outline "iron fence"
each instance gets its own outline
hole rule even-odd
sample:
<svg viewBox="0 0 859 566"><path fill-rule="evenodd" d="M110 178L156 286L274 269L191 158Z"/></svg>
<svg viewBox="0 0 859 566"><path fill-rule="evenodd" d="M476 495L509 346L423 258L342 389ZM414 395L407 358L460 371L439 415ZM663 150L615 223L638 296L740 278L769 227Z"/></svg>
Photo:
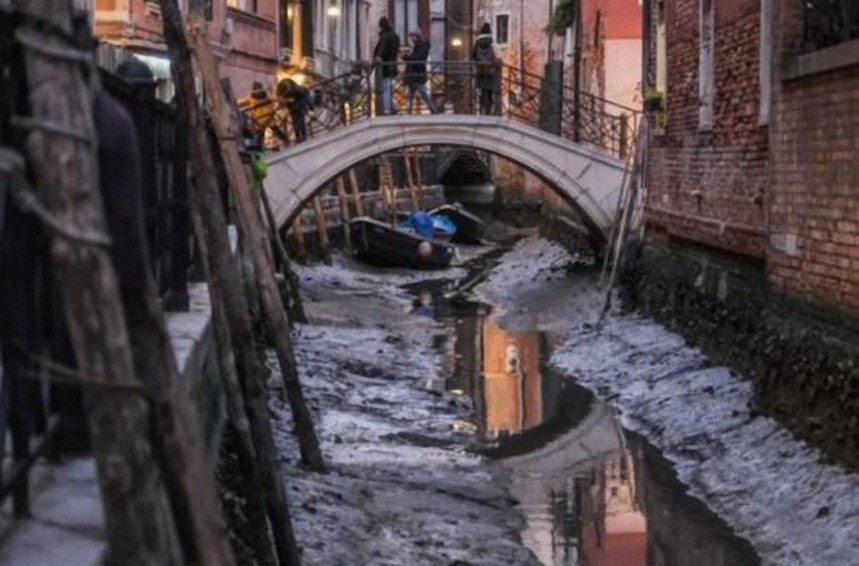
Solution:
<svg viewBox="0 0 859 566"><path fill-rule="evenodd" d="M640 118L640 111L564 85L550 85L544 77L509 66L498 66L492 89L495 98L489 113L537 127L545 126L547 114L553 123L551 131L567 139L590 145L618 158L625 158L631 149ZM313 109L304 116L309 136L335 129L382 114L382 83L377 77L383 66L355 64L351 72L309 86L313 101ZM426 66L426 87L431 100L439 111L450 114L476 114L481 112L479 83L477 63L469 61L430 62ZM270 150L299 142L294 122L296 114L290 112L288 103L279 99L273 92L243 109L248 129L259 136L267 132L267 145ZM429 114L427 106L409 87L404 65L398 62L398 75L391 80L393 103L400 113L411 109L413 114ZM545 96L546 88L555 88L559 95L553 98ZM414 96L413 104L409 104L409 94Z"/></svg>
<svg viewBox="0 0 859 566"><path fill-rule="evenodd" d="M178 126L175 108L156 99L153 85L132 85L116 75L102 70L102 83L109 92L121 102L135 122L140 153L146 235L153 275L167 310L187 310L189 272L193 264L194 241L191 230L188 196L188 155L185 134Z"/></svg>

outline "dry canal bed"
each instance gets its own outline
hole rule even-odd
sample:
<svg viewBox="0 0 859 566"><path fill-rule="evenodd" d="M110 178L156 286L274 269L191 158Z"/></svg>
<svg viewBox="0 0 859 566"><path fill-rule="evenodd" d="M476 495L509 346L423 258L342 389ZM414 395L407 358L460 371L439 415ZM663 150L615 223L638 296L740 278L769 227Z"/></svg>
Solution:
<svg viewBox="0 0 859 566"><path fill-rule="evenodd" d="M750 407L751 393L741 378L712 367L679 339L648 320L611 315L603 326L594 326L603 297L595 285L595 276L556 245L529 237L510 250L469 248L459 266L440 273L372 269L340 256L333 266L304 267L301 274L311 323L296 330L296 350L331 472L321 477L296 468L288 411L277 391L272 400L299 539L306 564L332 565L513 564L648 566L856 565L859 487L855 477L818 463L816 455Z"/></svg>

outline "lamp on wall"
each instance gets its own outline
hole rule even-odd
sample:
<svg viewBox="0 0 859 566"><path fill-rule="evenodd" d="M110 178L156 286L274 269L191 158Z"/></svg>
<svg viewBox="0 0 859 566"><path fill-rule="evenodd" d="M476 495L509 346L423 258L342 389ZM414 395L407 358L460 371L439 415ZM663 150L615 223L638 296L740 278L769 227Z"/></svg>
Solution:
<svg viewBox="0 0 859 566"><path fill-rule="evenodd" d="M341 15L341 11L339 6L334 2L332 2L332 3L327 9L327 15L331 17L338 17Z"/></svg>
<svg viewBox="0 0 859 566"><path fill-rule="evenodd" d="M451 46L456 47L460 47L464 44L463 43L462 39L458 37L454 37L451 42Z"/></svg>

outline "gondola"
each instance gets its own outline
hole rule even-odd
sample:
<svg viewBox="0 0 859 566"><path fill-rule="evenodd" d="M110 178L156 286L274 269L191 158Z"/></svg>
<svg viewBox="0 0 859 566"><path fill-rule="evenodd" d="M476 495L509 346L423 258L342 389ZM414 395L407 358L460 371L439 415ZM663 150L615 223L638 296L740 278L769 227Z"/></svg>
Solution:
<svg viewBox="0 0 859 566"><path fill-rule="evenodd" d="M416 269L438 269L448 267L455 255L455 248L449 244L432 238L425 238L416 234L397 229L389 224L366 217L357 217L350 222L351 239L356 255L367 262L382 266L405 267Z"/></svg>
<svg viewBox="0 0 859 566"><path fill-rule="evenodd" d="M428 211L432 215L443 215L449 217L456 227L456 232L451 241L470 244L481 244L482 242L485 229L485 223L479 218L465 209L461 204L445 204Z"/></svg>

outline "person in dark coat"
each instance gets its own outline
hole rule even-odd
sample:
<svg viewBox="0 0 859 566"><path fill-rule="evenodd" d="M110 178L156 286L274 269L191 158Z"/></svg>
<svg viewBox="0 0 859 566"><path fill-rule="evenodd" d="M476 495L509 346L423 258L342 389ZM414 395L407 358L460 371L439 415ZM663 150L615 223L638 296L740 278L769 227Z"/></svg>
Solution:
<svg viewBox="0 0 859 566"><path fill-rule="evenodd" d="M488 23L484 23L480 29L480 33L475 42L472 53L472 59L476 64L476 80L480 95L480 113L485 115L490 114L500 115L500 62L495 53L491 28Z"/></svg>
<svg viewBox="0 0 859 566"><path fill-rule="evenodd" d="M409 35L412 42L412 50L402 58L407 62L404 78L404 82L408 88L408 113L412 115L415 94L419 95L421 99L427 106L432 114L438 113L436 107L428 93L426 84L428 79L426 66L430 50L430 42L423 39L421 30L412 30Z"/></svg>
<svg viewBox="0 0 859 566"><path fill-rule="evenodd" d="M308 90L301 86L291 79L284 79L277 84L277 95L279 99L288 109L296 138L296 142L301 142L307 140L307 131L306 120L307 116L313 109L313 100Z"/></svg>
<svg viewBox="0 0 859 566"><path fill-rule="evenodd" d="M374 60L379 67L377 72L380 73L380 87L382 96L383 114L393 114L399 111L393 100L393 82L398 74L397 62L400 44L400 38L392 28L387 18L382 16L379 21L380 33L379 40L374 50Z"/></svg>

